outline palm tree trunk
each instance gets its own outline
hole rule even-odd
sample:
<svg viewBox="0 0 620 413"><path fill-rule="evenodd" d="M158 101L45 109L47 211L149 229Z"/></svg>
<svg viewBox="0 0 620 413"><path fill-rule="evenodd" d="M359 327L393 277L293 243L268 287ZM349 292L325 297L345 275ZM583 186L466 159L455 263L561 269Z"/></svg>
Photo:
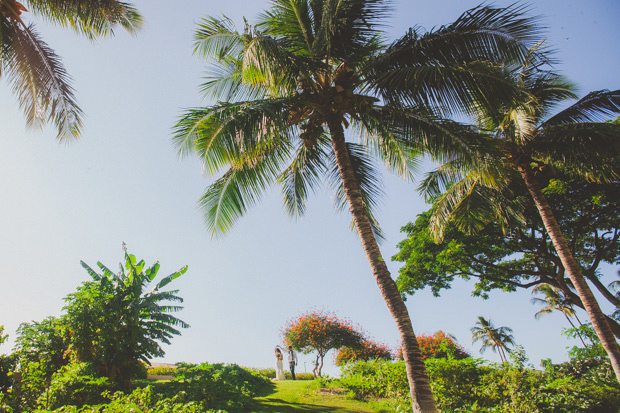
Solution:
<svg viewBox="0 0 620 413"><path fill-rule="evenodd" d="M328 123L338 167L355 226L358 232L365 252L378 286L392 316L396 322L400 335L403 353L412 400L413 412L437 412L435 402L430 385L430 382L416 337L413 331L412 324L406 307L395 283L380 252L377 242L372 230L370 221L365 209L361 191L353 169L345 141L343 128L339 119L331 119Z"/></svg>
<svg viewBox="0 0 620 413"><path fill-rule="evenodd" d="M578 333L577 334L585 349L587 346L583 338L581 332L578 332L577 328L574 324L570 318L566 313L562 312L567 320L570 324L573 329L574 330Z"/></svg>
<svg viewBox="0 0 620 413"><path fill-rule="evenodd" d="M546 198L543 193L528 163L520 163L517 167L535 203L547 232L551 239L564 268L580 298L598 336L609 357L617 379L620 383L620 346L616 340L606 318L581 272L581 270L572 253Z"/></svg>

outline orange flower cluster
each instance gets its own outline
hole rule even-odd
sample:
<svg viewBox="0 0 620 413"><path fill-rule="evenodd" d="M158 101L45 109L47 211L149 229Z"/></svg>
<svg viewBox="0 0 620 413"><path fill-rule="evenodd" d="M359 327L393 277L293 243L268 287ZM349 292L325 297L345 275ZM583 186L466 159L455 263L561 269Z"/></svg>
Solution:
<svg viewBox="0 0 620 413"><path fill-rule="evenodd" d="M320 355L325 355L330 349L339 348L349 345L354 345L361 342L362 334L358 332L352 322L346 319L340 319L332 313L326 313L319 311L310 311L288 321L282 332L287 344L306 353L313 351L317 351Z"/></svg>
<svg viewBox="0 0 620 413"><path fill-rule="evenodd" d="M376 359L391 360L393 357L391 351L387 345L380 343L376 343L366 338L360 346L354 347L345 347L339 350L335 359L335 364L340 366L349 363L357 361L366 361Z"/></svg>
<svg viewBox="0 0 620 413"><path fill-rule="evenodd" d="M417 337L418 342L424 360L431 358L444 358L463 359L471 356L464 348L457 343L454 337L440 330L436 333L432 335L426 335L422 334ZM403 359L402 349L397 349L397 358Z"/></svg>

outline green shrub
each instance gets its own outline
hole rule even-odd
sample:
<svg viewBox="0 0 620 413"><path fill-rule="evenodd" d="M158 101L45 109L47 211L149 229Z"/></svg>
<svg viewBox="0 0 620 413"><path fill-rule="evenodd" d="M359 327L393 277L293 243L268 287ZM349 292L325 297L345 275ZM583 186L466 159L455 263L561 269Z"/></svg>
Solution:
<svg viewBox="0 0 620 413"><path fill-rule="evenodd" d="M246 408L259 391L267 386L272 385L269 379L257 373L233 364L229 365L204 363L199 365L180 363L173 381L158 384L153 388L165 397L171 398L181 392L186 392L187 400L201 403L205 407L213 409L239 409Z"/></svg>
<svg viewBox="0 0 620 413"><path fill-rule="evenodd" d="M114 384L104 377L97 377L94 366L88 363L75 363L63 367L56 373L52 377L50 385L47 391L42 393L38 400L38 405L53 409L68 405L73 405L78 407L101 403L107 400L102 395L103 392L117 390Z"/></svg>
<svg viewBox="0 0 620 413"><path fill-rule="evenodd" d="M79 408L75 406L65 406L54 411L58 413L124 413L128 412L139 413L187 413L210 412L216 413L214 410L206 410L199 402L185 402L186 395L183 391L171 398L165 398L155 393L152 387L148 387L135 389L131 394L126 394L119 392L112 395L108 394L109 403ZM227 412L219 410L217 413L225 413Z"/></svg>
<svg viewBox="0 0 620 413"><path fill-rule="evenodd" d="M492 370L490 367L482 366L482 360L478 360L467 358L459 360L455 359L431 358L425 362L429 376L431 380L431 386L437 401L438 408L444 411L472 411L478 407L487 406L493 404L485 398L480 386L482 378Z"/></svg>

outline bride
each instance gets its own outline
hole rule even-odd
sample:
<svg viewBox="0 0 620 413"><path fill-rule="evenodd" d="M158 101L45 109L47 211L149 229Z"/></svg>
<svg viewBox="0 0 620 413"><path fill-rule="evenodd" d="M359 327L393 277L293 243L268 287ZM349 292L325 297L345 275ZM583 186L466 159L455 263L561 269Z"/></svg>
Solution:
<svg viewBox="0 0 620 413"><path fill-rule="evenodd" d="M275 367L276 375L275 380L285 380L285 377L283 367L283 355L279 347L277 345L275 349L276 363L276 369Z"/></svg>

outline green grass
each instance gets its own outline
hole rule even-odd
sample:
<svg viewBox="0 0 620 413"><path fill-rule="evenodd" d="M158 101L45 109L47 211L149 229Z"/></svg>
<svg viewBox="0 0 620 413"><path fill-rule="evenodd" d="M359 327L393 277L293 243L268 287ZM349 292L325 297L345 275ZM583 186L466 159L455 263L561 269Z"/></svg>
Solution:
<svg viewBox="0 0 620 413"><path fill-rule="evenodd" d="M311 412L345 413L358 412L381 412L387 410L381 410L373 409L371 404L349 399L342 395L332 395L324 393L317 389L314 381L290 381L289 380L275 382L275 389L268 392L271 393L255 399L255 405L251 411L256 413L279 412L277 413Z"/></svg>

